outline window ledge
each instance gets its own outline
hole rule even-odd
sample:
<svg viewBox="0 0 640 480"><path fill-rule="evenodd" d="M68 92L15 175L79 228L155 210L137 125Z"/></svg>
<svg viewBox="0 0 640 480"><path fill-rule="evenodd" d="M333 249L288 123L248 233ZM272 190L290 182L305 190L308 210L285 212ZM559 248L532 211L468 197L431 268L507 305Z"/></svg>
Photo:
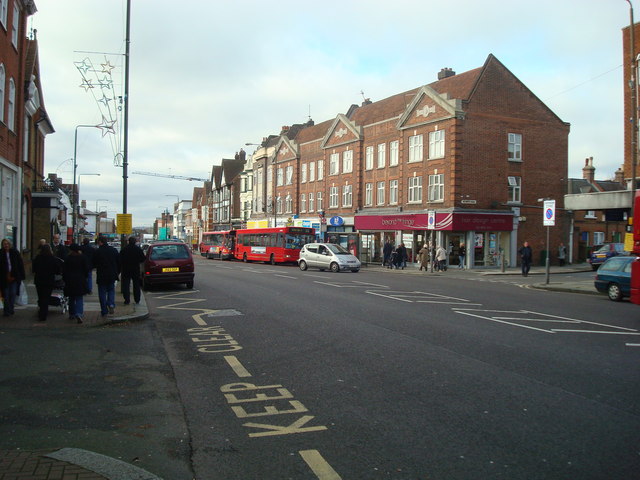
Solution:
<svg viewBox="0 0 640 480"><path fill-rule="evenodd" d="M523 161L522 160L512 159L508 159L508 162L515 163L523 163Z"/></svg>

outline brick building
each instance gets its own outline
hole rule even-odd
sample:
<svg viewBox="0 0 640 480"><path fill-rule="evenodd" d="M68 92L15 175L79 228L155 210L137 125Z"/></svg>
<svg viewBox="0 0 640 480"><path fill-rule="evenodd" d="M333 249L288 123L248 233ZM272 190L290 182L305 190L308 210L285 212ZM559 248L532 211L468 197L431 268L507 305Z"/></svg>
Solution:
<svg viewBox="0 0 640 480"><path fill-rule="evenodd" d="M545 247L546 230L542 227L542 198L555 199L557 210L561 212L567 181L567 156L569 125L561 120L501 63L490 54L482 67L459 74L444 68L435 82L374 102L368 101L317 125L307 124L293 135L281 135L271 157L272 188L280 225L285 223L320 228L325 238L345 244L358 244L360 258L366 262L379 262L385 239L405 244L412 257L427 239L429 219L434 220L434 242L450 247L450 263L456 264L459 244L466 243L468 267L496 265L501 251L507 264L516 265L517 247L526 240L532 244L538 262ZM551 250L567 237L568 221L564 215L558 215L556 226L551 229Z"/></svg>

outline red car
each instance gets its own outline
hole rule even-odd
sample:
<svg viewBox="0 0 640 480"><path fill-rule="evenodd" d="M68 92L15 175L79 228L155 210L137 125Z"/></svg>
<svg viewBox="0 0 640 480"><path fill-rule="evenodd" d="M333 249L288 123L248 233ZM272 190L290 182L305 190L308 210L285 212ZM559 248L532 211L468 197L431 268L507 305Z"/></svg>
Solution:
<svg viewBox="0 0 640 480"><path fill-rule="evenodd" d="M188 289L193 288L195 272L193 258L190 250L187 245L181 242L171 242L167 241L154 243L150 245L147 251L142 273L142 285L145 290L155 285L163 284L184 283Z"/></svg>

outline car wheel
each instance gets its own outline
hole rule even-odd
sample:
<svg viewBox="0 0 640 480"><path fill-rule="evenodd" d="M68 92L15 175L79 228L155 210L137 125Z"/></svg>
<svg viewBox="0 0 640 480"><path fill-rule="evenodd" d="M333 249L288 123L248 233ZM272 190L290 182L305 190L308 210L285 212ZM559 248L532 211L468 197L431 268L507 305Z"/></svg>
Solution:
<svg viewBox="0 0 640 480"><path fill-rule="evenodd" d="M194 281L188 281L190 282L186 282L186 288L189 289L193 289L194 285Z"/></svg>
<svg viewBox="0 0 640 480"><path fill-rule="evenodd" d="M272 265L275 265L276 264L275 257L273 254L271 254L269 263Z"/></svg>
<svg viewBox="0 0 640 480"><path fill-rule="evenodd" d="M359 271L359 269L352 269L351 271L354 273L358 273Z"/></svg>
<svg viewBox="0 0 640 480"><path fill-rule="evenodd" d="M330 271L334 273L336 273L340 271L340 268L338 264L334 262L330 264Z"/></svg>
<svg viewBox="0 0 640 480"><path fill-rule="evenodd" d="M608 287L607 292L609 299L613 301L620 301L622 298L622 293L619 285L615 283L611 283Z"/></svg>
<svg viewBox="0 0 640 480"><path fill-rule="evenodd" d="M591 266L593 271L597 271L597 270L599 266L600 265L594 265L592 264Z"/></svg>
<svg viewBox="0 0 640 480"><path fill-rule="evenodd" d="M246 252L245 254L244 252L243 257L242 259L244 263L247 263L248 261Z"/></svg>
<svg viewBox="0 0 640 480"><path fill-rule="evenodd" d="M299 263L299 266L300 270L305 271L306 271L308 267L305 261L303 260L302 259Z"/></svg>

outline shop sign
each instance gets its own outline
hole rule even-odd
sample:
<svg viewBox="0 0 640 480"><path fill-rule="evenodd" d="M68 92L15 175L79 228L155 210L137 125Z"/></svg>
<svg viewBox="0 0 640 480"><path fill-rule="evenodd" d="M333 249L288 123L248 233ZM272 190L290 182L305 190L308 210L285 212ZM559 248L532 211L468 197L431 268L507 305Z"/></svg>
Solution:
<svg viewBox="0 0 640 480"><path fill-rule="evenodd" d="M429 223L429 214L403 215L384 215L380 216L374 215L361 215L355 216L354 225L357 230L371 231L388 230L426 230L431 229L449 231L513 231L513 215L511 211L505 214L466 213L462 212L448 213L435 212L435 224L433 228Z"/></svg>
<svg viewBox="0 0 640 480"><path fill-rule="evenodd" d="M344 220L342 217L338 216L334 216L330 218L329 223L332 226L340 226L344 225Z"/></svg>

